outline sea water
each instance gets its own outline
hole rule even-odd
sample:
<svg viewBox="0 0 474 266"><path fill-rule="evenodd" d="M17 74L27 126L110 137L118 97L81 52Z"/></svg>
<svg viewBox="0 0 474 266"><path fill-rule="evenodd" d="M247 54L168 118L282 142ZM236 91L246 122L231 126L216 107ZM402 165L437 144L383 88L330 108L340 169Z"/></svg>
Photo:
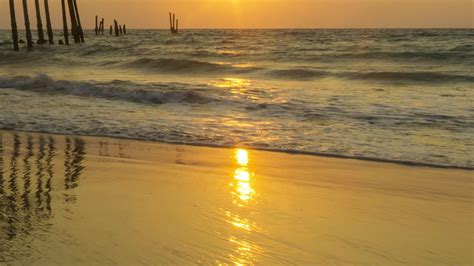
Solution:
<svg viewBox="0 0 474 266"><path fill-rule="evenodd" d="M318 29L314 30L184 30L175 36L164 30L130 30L126 36L95 36L92 31L86 31L86 43L67 46L49 45L36 46L31 52L22 47L20 52L13 52L9 30L0 31L0 129L82 135L105 136L211 146L233 146L289 152L368 159L447 167L474 168L473 150L474 146L474 29L451 29L437 30L369 29L341 30ZM61 39L61 31L55 31L55 41Z"/></svg>

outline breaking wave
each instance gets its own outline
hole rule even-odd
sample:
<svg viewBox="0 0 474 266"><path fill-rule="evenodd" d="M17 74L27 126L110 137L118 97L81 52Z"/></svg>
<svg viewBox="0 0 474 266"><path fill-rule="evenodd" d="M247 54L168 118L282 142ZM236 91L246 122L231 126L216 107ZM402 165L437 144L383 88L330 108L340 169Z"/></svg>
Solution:
<svg viewBox="0 0 474 266"><path fill-rule="evenodd" d="M214 97L210 94L200 93L206 88L200 87L196 87L188 84L172 83L155 83L143 85L127 81L116 80L109 82L79 81L75 81L55 80L45 74L40 74L33 77L27 77L21 76L10 78L0 78L0 88L9 88L44 93L59 94L57 93L79 96L102 98L112 100L120 100L140 103L161 104L177 102L198 103L207 103L220 100Z"/></svg>

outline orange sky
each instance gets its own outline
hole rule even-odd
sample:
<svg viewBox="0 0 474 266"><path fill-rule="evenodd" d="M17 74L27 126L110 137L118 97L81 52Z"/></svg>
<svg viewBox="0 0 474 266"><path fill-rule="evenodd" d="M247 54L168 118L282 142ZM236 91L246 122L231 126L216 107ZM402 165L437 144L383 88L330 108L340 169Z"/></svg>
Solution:
<svg viewBox="0 0 474 266"><path fill-rule="evenodd" d="M107 25L114 17L131 28L164 28L168 26L167 12L173 9L179 16L181 26L187 28L388 28L425 27L454 27L473 28L474 0L78 0L83 24L89 28L93 27L95 14L105 17ZM0 0L0 28L9 28L8 0ZM53 23L55 27L60 28L60 0L49 0L53 17ZM23 28L23 19L20 0L16 0L18 23ZM30 4L30 17L33 27L35 23L34 0L28 0Z"/></svg>

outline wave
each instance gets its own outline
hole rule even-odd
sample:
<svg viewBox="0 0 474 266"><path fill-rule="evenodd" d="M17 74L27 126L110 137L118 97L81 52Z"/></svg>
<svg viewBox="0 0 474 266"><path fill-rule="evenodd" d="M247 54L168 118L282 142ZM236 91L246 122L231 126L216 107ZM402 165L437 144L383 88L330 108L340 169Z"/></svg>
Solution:
<svg viewBox="0 0 474 266"><path fill-rule="evenodd" d="M309 80L331 76L330 72L323 71L319 71L307 69L283 69L281 70L275 70L270 72L269 75L275 78L283 79L302 80Z"/></svg>
<svg viewBox="0 0 474 266"><path fill-rule="evenodd" d="M325 55L315 55L301 58L301 60L310 62L321 61L327 61L329 62L345 60L373 60L394 61L392 60L400 61L400 60L412 62L413 61L417 62L422 61L443 61L445 62L462 64L467 63L472 63L472 59L467 58L463 47L459 50L457 50L430 52L417 51L415 52L407 51L385 52L381 51L375 52L376 51L368 52L348 51L337 53L333 53Z"/></svg>
<svg viewBox="0 0 474 266"><path fill-rule="evenodd" d="M153 72L168 73L184 73L189 74L194 73L199 74L214 73L212 74L221 73L229 73L240 74L249 73L258 70L258 68L252 67L236 67L229 64L223 64L199 61L195 60L163 58L158 59L144 58L140 58L130 62L122 63L121 67L137 69Z"/></svg>
<svg viewBox="0 0 474 266"><path fill-rule="evenodd" d="M344 72L346 73L337 74L337 76L348 79L369 80L387 81L400 82L408 81L415 82L440 83L463 82L474 82L474 76L454 74L450 74L439 72L354 72Z"/></svg>
<svg viewBox="0 0 474 266"><path fill-rule="evenodd" d="M304 68L296 68L292 69L285 69L269 71L267 74L273 78L282 79L299 80L304 81L325 78L333 78L359 80L367 80L387 82L413 82L434 83L432 84L441 83L472 82L474 82L474 76L470 75L451 74L440 72L334 72L315 70Z"/></svg>
<svg viewBox="0 0 474 266"><path fill-rule="evenodd" d="M194 87L188 84L174 83L163 83L139 84L127 81L114 80L110 82L78 81L55 80L45 74L39 74L32 77L21 76L10 78L0 78L0 88L10 88L41 93L62 94L89 97L95 97L113 100L120 100L140 103L161 104L177 102L198 103L202 104L222 100L215 97L208 93L202 93L203 87Z"/></svg>
<svg viewBox="0 0 474 266"><path fill-rule="evenodd" d="M324 78L331 78L393 82L422 82L427 83L474 82L474 76L470 75L455 74L440 72L424 72L420 71L416 72L405 72L401 71L397 72L333 72L305 67L282 69L274 69L249 66L244 67L227 64L209 62L186 59L181 59L161 58L157 59L145 58L140 58L128 62L118 61L112 61L101 63L101 66L108 66L132 69L155 73L168 74L248 74L261 74L267 77L278 79L302 81L307 81Z"/></svg>

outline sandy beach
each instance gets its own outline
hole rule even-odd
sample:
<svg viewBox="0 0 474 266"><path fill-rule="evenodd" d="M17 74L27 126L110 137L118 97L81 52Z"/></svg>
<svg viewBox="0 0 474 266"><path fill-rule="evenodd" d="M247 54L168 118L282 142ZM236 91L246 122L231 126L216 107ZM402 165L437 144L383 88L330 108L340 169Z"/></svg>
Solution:
<svg viewBox="0 0 474 266"><path fill-rule="evenodd" d="M473 171L441 169L249 150L199 147L96 137L81 137L0 131L2 141L0 151L0 264L70 265L195 264L244 264L395 265L473 265Z"/></svg>

